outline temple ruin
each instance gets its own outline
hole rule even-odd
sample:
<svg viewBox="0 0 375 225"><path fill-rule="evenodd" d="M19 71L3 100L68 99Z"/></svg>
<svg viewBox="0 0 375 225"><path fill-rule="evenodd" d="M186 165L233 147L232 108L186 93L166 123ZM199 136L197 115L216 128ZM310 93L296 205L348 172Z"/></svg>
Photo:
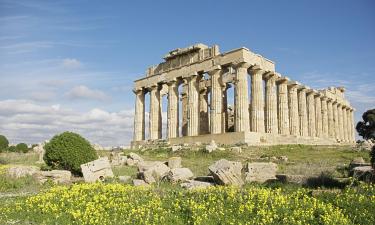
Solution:
<svg viewBox="0 0 375 225"><path fill-rule="evenodd" d="M296 144L330 145L339 144L351 144L355 142L353 108L344 96L345 89L341 87L331 87L321 90L313 89L276 72L274 62L243 47L220 54L218 45L210 47L203 44L197 44L186 48L176 49L170 52L164 57L165 61L147 69L146 76L135 81L134 90L136 97L134 123L134 138L131 145L135 148L153 141L162 139L162 133L165 133L165 139L172 144L181 144L208 143L212 140L220 144L235 144L239 143L251 145ZM167 121L165 131L162 131L162 97L167 95ZM149 93L149 102L148 123L146 129L146 97ZM229 97L232 97L233 105L228 105ZM232 89L232 96L228 95L228 89Z"/></svg>

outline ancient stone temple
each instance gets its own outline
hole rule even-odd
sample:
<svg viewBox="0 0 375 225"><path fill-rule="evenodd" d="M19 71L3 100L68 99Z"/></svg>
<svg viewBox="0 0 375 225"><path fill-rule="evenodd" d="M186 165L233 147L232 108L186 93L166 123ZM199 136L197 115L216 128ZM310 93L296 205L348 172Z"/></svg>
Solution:
<svg viewBox="0 0 375 225"><path fill-rule="evenodd" d="M133 147L138 147L150 141L161 139L163 133L170 144L197 143L209 143L213 139L216 143L227 144L246 143L250 145L295 144L314 144L318 145L349 144L355 142L353 114L354 110L344 96L345 89L341 87L331 87L321 90L313 89L276 72L274 62L245 48L239 48L221 54L217 45L210 47L203 44L198 44L186 48L176 49L170 52L164 57L165 61L147 69L146 76L135 81L134 90L136 97L135 107ZM162 132L162 98L167 95L167 119L165 129ZM229 97L233 98L233 105L228 104ZM228 95L228 89L232 89L232 96ZM145 112L147 101L149 110ZM146 115L148 115L148 124L146 124Z"/></svg>

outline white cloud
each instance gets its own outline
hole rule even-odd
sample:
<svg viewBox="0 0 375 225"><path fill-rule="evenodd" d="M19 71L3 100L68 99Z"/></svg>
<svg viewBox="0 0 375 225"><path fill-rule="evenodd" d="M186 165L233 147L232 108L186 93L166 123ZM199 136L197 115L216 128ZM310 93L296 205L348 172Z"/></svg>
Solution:
<svg viewBox="0 0 375 225"><path fill-rule="evenodd" d="M95 90L91 89L86 86L82 85L80 85L73 88L69 91L66 94L67 97L74 100L77 99L89 99L94 100L105 101L110 99L110 97L103 92L99 90Z"/></svg>
<svg viewBox="0 0 375 225"><path fill-rule="evenodd" d="M65 58L64 60L63 58L62 65L63 67L69 69L74 69L79 68L83 65L82 64L79 60L72 58Z"/></svg>
<svg viewBox="0 0 375 225"><path fill-rule="evenodd" d="M129 145L133 134L133 110L126 110L118 112L110 112L97 108L84 112L80 112L57 105L44 106L28 100L5 100L0 102L0 133L5 135L13 143L25 142L30 143L37 143L50 138L54 135L66 131L72 131L80 134L92 143L98 143L105 146Z"/></svg>

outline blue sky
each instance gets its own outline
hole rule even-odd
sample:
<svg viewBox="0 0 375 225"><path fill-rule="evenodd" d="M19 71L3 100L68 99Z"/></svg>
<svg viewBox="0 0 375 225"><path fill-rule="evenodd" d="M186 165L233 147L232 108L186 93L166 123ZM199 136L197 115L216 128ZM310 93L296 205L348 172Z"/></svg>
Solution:
<svg viewBox="0 0 375 225"><path fill-rule="evenodd" d="M106 145L128 145L132 135L134 99L132 89L133 80L140 78L148 66L159 63L167 52L178 47L185 47L195 43L218 44L222 52L243 46L276 62L276 70L282 74L315 88L322 88L333 85L342 85L347 87L346 96L357 110L356 115L357 120L364 110L375 107L375 2L362 0L354 1L339 0L313 1L144 1L66 1L0 0L0 133L4 134L13 142L37 142L47 139L64 130L73 130L81 133L91 141Z"/></svg>

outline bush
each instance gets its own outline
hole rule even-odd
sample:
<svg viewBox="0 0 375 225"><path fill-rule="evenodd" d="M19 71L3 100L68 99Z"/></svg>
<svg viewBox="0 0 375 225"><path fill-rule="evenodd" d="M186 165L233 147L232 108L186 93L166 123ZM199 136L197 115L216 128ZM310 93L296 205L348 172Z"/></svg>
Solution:
<svg viewBox="0 0 375 225"><path fill-rule="evenodd" d="M371 153L370 151L371 164L374 169L375 169L375 144L372 148Z"/></svg>
<svg viewBox="0 0 375 225"><path fill-rule="evenodd" d="M0 136L0 152L1 152L7 148L8 148L9 142L5 136L1 135Z"/></svg>
<svg viewBox="0 0 375 225"><path fill-rule="evenodd" d="M16 152L16 146L9 146L6 150L9 152Z"/></svg>
<svg viewBox="0 0 375 225"><path fill-rule="evenodd" d="M70 132L64 132L64 133L57 135L52 138L50 142L45 145L45 151L44 160L46 164L50 166L54 169L63 169L68 170L77 175L81 175L81 170L80 165L97 159L97 155L96 152L89 142L78 134Z"/></svg>
<svg viewBox="0 0 375 225"><path fill-rule="evenodd" d="M28 146L24 143L20 143L15 146L17 147L15 147L17 152L27 153L28 151Z"/></svg>

